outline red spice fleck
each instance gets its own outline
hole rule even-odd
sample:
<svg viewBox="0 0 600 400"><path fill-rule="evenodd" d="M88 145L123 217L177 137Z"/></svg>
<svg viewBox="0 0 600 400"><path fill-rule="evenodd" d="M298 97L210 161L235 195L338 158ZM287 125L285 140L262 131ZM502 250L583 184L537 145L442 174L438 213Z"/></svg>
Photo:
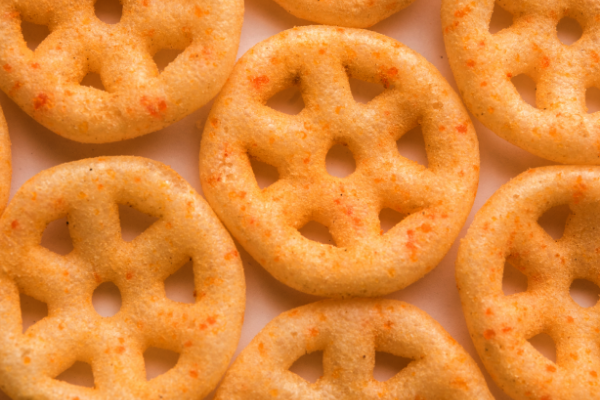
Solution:
<svg viewBox="0 0 600 400"><path fill-rule="evenodd" d="M384 327L387 329L391 329L394 325L394 323L393 322L388 320L384 323Z"/></svg>
<svg viewBox="0 0 600 400"><path fill-rule="evenodd" d="M470 59L469 59L466 64L469 67L473 67L477 64L476 63L474 60Z"/></svg>
<svg viewBox="0 0 600 400"><path fill-rule="evenodd" d="M187 341L184 345L186 347L192 347L193 343L191 341Z"/></svg>
<svg viewBox="0 0 600 400"><path fill-rule="evenodd" d="M228 253L224 256L225 260L229 261L230 260L234 258L239 256L239 253L235 250L232 251Z"/></svg>
<svg viewBox="0 0 600 400"><path fill-rule="evenodd" d="M134 273L132 272L127 272L126 274L126 278L127 280L131 280L133 277Z"/></svg>
<svg viewBox="0 0 600 400"><path fill-rule="evenodd" d="M197 371L195 370L191 370L190 369L189 374L192 378L198 378L198 376L199 376Z"/></svg>
<svg viewBox="0 0 600 400"><path fill-rule="evenodd" d="M425 233L431 232L432 231L432 227L427 223L425 223L420 226L421 230Z"/></svg>
<svg viewBox="0 0 600 400"><path fill-rule="evenodd" d="M596 377L598 376L597 372L592 370L591 372L590 370L590 374L592 377Z"/></svg>
<svg viewBox="0 0 600 400"><path fill-rule="evenodd" d="M19 224L18 220L13 220L11 224L12 229L14 229L18 228Z"/></svg>
<svg viewBox="0 0 600 400"><path fill-rule="evenodd" d="M40 69L41 67L39 63L33 63L32 62L31 67L35 69Z"/></svg>
<svg viewBox="0 0 600 400"><path fill-rule="evenodd" d="M142 96L140 100L140 104L154 117L161 117L163 113L167 110L168 107L166 101L163 99L156 99L154 101L146 96Z"/></svg>
<svg viewBox="0 0 600 400"><path fill-rule="evenodd" d="M38 110L43 107L47 106L50 100L48 95L45 93L40 93L34 98L33 103L35 110Z"/></svg>
<svg viewBox="0 0 600 400"><path fill-rule="evenodd" d="M12 71L12 67L8 64L5 64L3 67L4 70L8 72L11 72Z"/></svg>
<svg viewBox="0 0 600 400"><path fill-rule="evenodd" d="M214 316L209 316L206 321L211 325L217 324L216 323L216 317Z"/></svg>
<svg viewBox="0 0 600 400"><path fill-rule="evenodd" d="M506 75L508 79L509 77L509 79L513 77L513 74L510 72L509 71Z"/></svg>
<svg viewBox="0 0 600 400"><path fill-rule="evenodd" d="M220 120L216 118L212 118L211 120L211 124L215 129L219 127L220 125Z"/></svg>
<svg viewBox="0 0 600 400"><path fill-rule="evenodd" d="M542 63L541 64L542 68L548 68L550 65L550 59L546 56L545 55L542 59Z"/></svg>
<svg viewBox="0 0 600 400"><path fill-rule="evenodd" d="M458 126L457 125L456 130L461 133L466 133L468 128L466 124L463 124Z"/></svg>
<svg viewBox="0 0 600 400"><path fill-rule="evenodd" d="M480 86L482 87L486 87L487 86L487 82L486 81L482 81L484 82L481 82Z"/></svg>
<svg viewBox="0 0 600 400"><path fill-rule="evenodd" d="M119 347L116 347L115 352L118 354L123 354L125 351L125 347L121 346L117 346Z"/></svg>
<svg viewBox="0 0 600 400"><path fill-rule="evenodd" d="M491 308L487 308L486 313L486 315L494 315L493 310L492 312Z"/></svg>
<svg viewBox="0 0 600 400"><path fill-rule="evenodd" d="M508 333L508 332L512 331L513 328L511 327L506 327L502 329L503 334L504 333Z"/></svg>
<svg viewBox="0 0 600 400"><path fill-rule="evenodd" d="M441 125L440 125L438 129L441 133L442 132L446 130L445 126Z"/></svg>
<svg viewBox="0 0 600 400"><path fill-rule="evenodd" d="M30 357L25 356L23 360L25 364L27 364L31 363L31 361Z"/></svg>
<svg viewBox="0 0 600 400"><path fill-rule="evenodd" d="M200 324L200 326L199 326L201 330L203 330L207 329L207 325L203 323L204 324Z"/></svg>
<svg viewBox="0 0 600 400"><path fill-rule="evenodd" d="M600 61L600 55L596 52L597 51L591 50L591 54L592 58L595 63L599 63Z"/></svg>
<svg viewBox="0 0 600 400"><path fill-rule="evenodd" d="M550 372L556 372L556 367L555 367L551 365L547 365L546 368L547 371Z"/></svg>
<svg viewBox="0 0 600 400"><path fill-rule="evenodd" d="M318 336L319 332L319 329L315 328L310 328L309 330L309 334L311 337L315 337Z"/></svg>
<svg viewBox="0 0 600 400"><path fill-rule="evenodd" d="M210 15L210 10L204 10L198 6L196 6L195 9L195 13L197 17L201 18L205 16L206 15Z"/></svg>
<svg viewBox="0 0 600 400"><path fill-rule="evenodd" d="M326 53L325 49L320 49L319 52L319 54L324 55Z"/></svg>
<svg viewBox="0 0 600 400"><path fill-rule="evenodd" d="M263 75L258 77L249 78L253 86L256 90L261 90L262 86L270 82L269 76Z"/></svg>
<svg viewBox="0 0 600 400"><path fill-rule="evenodd" d="M493 338L496 334L494 330L488 329L489 330L485 330L483 334L485 338L485 339L489 340Z"/></svg>
<svg viewBox="0 0 600 400"><path fill-rule="evenodd" d="M567 316L567 320L569 323L573 323L574 322L574 318L571 316Z"/></svg>
<svg viewBox="0 0 600 400"><path fill-rule="evenodd" d="M461 18L465 16L472 11L471 7L467 5L466 7L461 10L457 10L454 15L458 18Z"/></svg>

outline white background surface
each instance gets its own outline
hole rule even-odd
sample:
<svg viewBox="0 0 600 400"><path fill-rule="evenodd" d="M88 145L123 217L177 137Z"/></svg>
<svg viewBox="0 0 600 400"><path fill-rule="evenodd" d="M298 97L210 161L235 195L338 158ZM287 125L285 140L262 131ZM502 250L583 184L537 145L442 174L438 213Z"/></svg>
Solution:
<svg viewBox="0 0 600 400"><path fill-rule="evenodd" d="M198 156L202 130L195 126L203 127L212 102L183 120L161 131L139 138L119 143L100 145L80 144L63 139L42 127L23 112L4 94L0 92L0 102L6 117L13 145L13 177L10 198L25 181L44 169L69 161L104 155L133 155L147 157L168 164L201 193L198 170ZM387 296L416 305L434 318L461 344L482 367L469 336L462 312L454 276L454 266L458 245L458 239L440 265L423 279L405 289ZM414 4L375 26L371 29L396 39L421 54L438 69L456 90L443 43L440 15L440 0L416 0ZM247 306L244 325L236 356L268 322L284 311L317 300L314 296L304 295L277 282L240 248L243 257L247 284ZM475 213L502 184L529 168L553 164L525 152L499 138L471 116L477 130L481 153L481 174L478 194L472 212L459 237L464 236ZM255 44L283 30L311 23L291 16L271 0L246 0L246 13L238 57ZM62 224L54 224L43 240L59 252L69 248L68 234ZM418 161L427 162L416 132L399 144L400 151ZM301 106L301 100L291 92L279 95L273 107L293 110ZM118 309L118 298L110 291L94 299L101 312L110 312L111 308ZM596 302L598 289L590 285L578 285L578 301ZM349 156L342 154L332 158L331 171L335 174L346 172ZM376 372L376 377L381 379L395 369L392 359L384 357ZM318 369L310 371L319 361L313 356L303 367L296 367L298 372L307 376L319 376ZM548 229L559 234L564 216L559 212L556 217L546 218ZM366 85L355 85L358 100L366 100L373 89ZM497 399L509 399L494 383L484 371L490 389ZM100 17L116 19L109 5L117 0L98 0L98 4L107 3ZM73 382L86 383L85 373L80 371L64 378ZM168 357L159 354L153 368L159 370L162 364L168 365ZM551 356L553 344L539 340L545 352ZM25 318L32 321L40 317L32 307ZM186 288L185 276L174 285ZM511 281L513 286L524 285L518 278ZM531 86L525 97L534 95ZM6 400L6 396L0 393L0 400ZM182 295L189 299L192 293ZM143 220L131 224L143 224Z"/></svg>

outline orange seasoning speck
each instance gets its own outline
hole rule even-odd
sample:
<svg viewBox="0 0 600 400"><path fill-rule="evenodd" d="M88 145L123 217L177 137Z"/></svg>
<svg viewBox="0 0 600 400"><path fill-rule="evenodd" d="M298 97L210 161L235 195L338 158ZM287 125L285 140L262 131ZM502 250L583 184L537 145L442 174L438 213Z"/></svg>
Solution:
<svg viewBox="0 0 600 400"><path fill-rule="evenodd" d="M197 371L195 370L191 370L190 369L189 374L192 378L198 378L198 376L199 376Z"/></svg>
<svg viewBox="0 0 600 400"><path fill-rule="evenodd" d="M551 365L547 365L546 368L547 371L550 372L556 372L556 367L555 367Z"/></svg>
<svg viewBox="0 0 600 400"><path fill-rule="evenodd" d="M4 70L8 72L11 72L12 71L12 67L8 64L5 64L3 67Z"/></svg>
<svg viewBox="0 0 600 400"><path fill-rule="evenodd" d="M469 59L466 64L467 64L468 67L474 67L476 64L476 62L474 61L475 60Z"/></svg>
<svg viewBox="0 0 600 400"><path fill-rule="evenodd" d="M486 330L485 330L483 334L485 338L485 339L489 340L492 339L496 335L494 330L488 329Z"/></svg>
<svg viewBox="0 0 600 400"><path fill-rule="evenodd" d="M13 220L11 224L12 229L14 229L18 228L19 224L18 220Z"/></svg>
<svg viewBox="0 0 600 400"><path fill-rule="evenodd" d="M25 356L23 360L25 364L30 364L31 362L31 361L30 357Z"/></svg>
<svg viewBox="0 0 600 400"><path fill-rule="evenodd" d="M253 86L256 90L261 90L262 86L270 82L269 76L263 75L258 77L249 78Z"/></svg>
<svg viewBox="0 0 600 400"><path fill-rule="evenodd" d="M466 124L462 124L458 126L457 125L456 130L461 133L466 133L468 128L467 128Z"/></svg>
<svg viewBox="0 0 600 400"><path fill-rule="evenodd" d="M49 96L45 93L40 93L35 97L33 101L34 109L37 110L41 109L43 107L47 106L49 102Z"/></svg>
<svg viewBox="0 0 600 400"><path fill-rule="evenodd" d="M547 56L543 56L541 64L542 68L548 68L550 65L550 60Z"/></svg>

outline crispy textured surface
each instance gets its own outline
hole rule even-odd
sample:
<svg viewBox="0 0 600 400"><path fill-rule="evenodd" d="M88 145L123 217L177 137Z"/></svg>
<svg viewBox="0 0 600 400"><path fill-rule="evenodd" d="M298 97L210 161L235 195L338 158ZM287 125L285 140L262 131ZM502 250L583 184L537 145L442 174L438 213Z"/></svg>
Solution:
<svg viewBox="0 0 600 400"><path fill-rule="evenodd" d="M201 399L214 388L227 366L239 339L243 317L245 289L241 262L231 239L203 199L176 173L160 163L136 157L117 157L85 160L62 165L40 173L24 185L17 193L0 220L0 389L13 398L58 399ZM178 303L166 298L163 281L192 258L197 295L195 304ZM121 237L117 203L131 206L160 219L131 242L124 242ZM39 245L42 234L48 223L66 215L75 250L65 256L60 256ZM119 286L122 297L122 307L116 315L105 319L95 312L91 300L94 289L107 280ZM177 365L164 374L146 382L143 353L150 345L180 353ZM31 326L23 335L19 299L20 291L47 304L49 315ZM77 386L53 379L76 361L82 361L91 364L96 388Z"/></svg>
<svg viewBox="0 0 600 400"><path fill-rule="evenodd" d="M9 197L12 170L11 157L11 143L5 118L1 108L0 109L0 214L4 211Z"/></svg>
<svg viewBox="0 0 600 400"><path fill-rule="evenodd" d="M424 312L408 304L392 300L373 300L355 299L343 301L322 301L286 312L268 324L243 351L230 369L217 393L216 400L257 399L275 398L290 399L334 399L357 400L375 399L416 400L434 399L457 400L493 400L482 375L473 360L443 328ZM323 376L312 385L288 370L296 360L305 354L323 350ZM376 350L415 360L395 376L384 382L373 379Z"/></svg>
<svg viewBox="0 0 600 400"><path fill-rule="evenodd" d="M599 303L589 309L580 306L569 296L569 287L574 279L585 279L600 285L600 266L598 236L600 225L600 169L593 167L548 167L526 171L501 188L478 213L465 239L460 245L456 274L463 307L472 338L490 374L504 391L515 399L550 399L555 400L600 399L597 387L600 370L600 349L598 341L598 331L600 324ZM568 220L563 237L555 241L538 225L537 220L546 210L561 204L568 204L572 213ZM507 296L502 291L503 271L506 259L528 277L528 291ZM537 351L527 340L542 332L551 336L556 345L557 362L553 363Z"/></svg>
<svg viewBox="0 0 600 400"><path fill-rule="evenodd" d="M498 0L499 4L514 15L513 26L491 35L488 29L494 7L494 0L442 0L442 20L445 42L451 67L466 105L475 116L498 135L518 146L541 157L557 162L575 164L600 164L600 135L597 127L600 123L600 113L587 114L586 89L593 86L600 87L600 41L598 34L600 15L600 1L536 0ZM557 36L556 26L563 17L575 18L584 28L583 36L571 46L563 45ZM531 106L522 99L510 79L521 74L529 75L537 84L536 95L537 108Z"/></svg>
<svg viewBox="0 0 600 400"><path fill-rule="evenodd" d="M375 24L397 12L411 4L415 0L328 0L324 1L318 0L274 0L290 13L298 17L323 24L359 28L367 28Z"/></svg>
<svg viewBox="0 0 600 400"><path fill-rule="evenodd" d="M304 27L283 32L257 45L240 60L210 114L203 136L200 155L201 182L208 201L235 237L278 280L303 292L331 296L373 296L392 292L410 284L435 267L450 247L466 218L475 196L479 169L478 145L474 129L459 99L435 69L420 56L394 40L369 31L327 27ZM418 124L422 127L429 164L428 168L400 156L395 141ZM328 151L336 143L346 143L356 159L356 171L342 180L326 173L325 159ZM295 84L299 87L307 107L297 116L285 115L266 106L267 100L276 93ZM349 85L348 75L362 80L382 84L388 89L367 104L355 103ZM258 187L248 156L277 167L281 179L262 191ZM312 219L328 227L338 247L312 242L297 231ZM381 234L379 214L386 207L409 216L385 234Z"/></svg>
<svg viewBox="0 0 600 400"><path fill-rule="evenodd" d="M239 42L243 17L243 0L123 0L123 15L119 24L109 25L99 20L94 13L94 0L3 0L0 4L0 88L31 116L46 127L63 136L76 141L102 143L127 139L158 130L182 118L205 104L220 90L233 66ZM51 33L33 53L27 46L21 31L21 20L49 26ZM152 56L161 49L186 49L160 75ZM88 72L99 73L106 91L79 85Z"/></svg>

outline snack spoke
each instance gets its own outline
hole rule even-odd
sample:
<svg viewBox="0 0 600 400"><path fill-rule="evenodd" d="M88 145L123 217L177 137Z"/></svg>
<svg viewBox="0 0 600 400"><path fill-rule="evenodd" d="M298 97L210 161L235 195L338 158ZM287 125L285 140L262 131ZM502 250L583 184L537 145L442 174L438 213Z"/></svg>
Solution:
<svg viewBox="0 0 600 400"><path fill-rule="evenodd" d="M556 123L561 124L568 124L574 126L581 126L581 129L585 129L583 113L586 102L585 98L586 92L584 84L579 77L583 73L578 66L571 66L572 57L568 57L568 61L565 59L555 61L558 65L555 70L541 76L537 81L536 96L538 100L537 104L540 109L552 111L556 117Z"/></svg>
<svg viewBox="0 0 600 400"><path fill-rule="evenodd" d="M111 368L95 377L95 384L98 389L110 390L116 387L135 387L136 382L146 381L142 342L134 338L127 331L120 332L109 327L104 327L97 332L96 341L94 344L94 357L93 362L100 365L111 365Z"/></svg>
<svg viewBox="0 0 600 400"><path fill-rule="evenodd" d="M567 222L565 229L564 237L561 239L568 251L568 258L571 262L571 267L576 276L591 278L596 278L600 272L600 245L599 241L600 235L600 207L593 203L587 203L579 205L574 205L575 211Z"/></svg>
<svg viewBox="0 0 600 400"><path fill-rule="evenodd" d="M504 297L498 297L496 304L489 300L490 306L486 310L487 314L489 309L490 315L498 316L493 322L501 327L486 327L480 334L492 341L496 336L508 335L509 336L516 334L527 337L531 337L547 328L555 313L554 308L557 300L547 291L544 292L540 291L534 292L528 291Z"/></svg>
<svg viewBox="0 0 600 400"><path fill-rule="evenodd" d="M360 327L358 323L351 323L351 328L347 325L349 321L343 321L346 323L338 325L345 328L339 330L332 327L332 334L328 345L324 351L324 367L325 379L335 384L337 382L352 382L352 386L356 388L361 387L367 383L372 377L373 369L373 361L375 357L374 336L372 332L365 331Z"/></svg>
<svg viewBox="0 0 600 400"><path fill-rule="evenodd" d="M593 371L595 371L597 375L600 371L600 348L595 329L590 329L585 332L577 332L578 334L570 340L563 341L557 350L557 364L566 370L573 370L587 372L587 376L591 378L594 376ZM594 328L598 326L598 321L595 321ZM586 328L592 328L591 325Z"/></svg>
<svg viewBox="0 0 600 400"><path fill-rule="evenodd" d="M308 70L301 75L301 84L303 96L308 109L316 113L330 125L334 125L339 119L341 109L349 106L353 99L348 76L342 64L337 58L331 59L328 58L316 65L308 64L304 67Z"/></svg>

